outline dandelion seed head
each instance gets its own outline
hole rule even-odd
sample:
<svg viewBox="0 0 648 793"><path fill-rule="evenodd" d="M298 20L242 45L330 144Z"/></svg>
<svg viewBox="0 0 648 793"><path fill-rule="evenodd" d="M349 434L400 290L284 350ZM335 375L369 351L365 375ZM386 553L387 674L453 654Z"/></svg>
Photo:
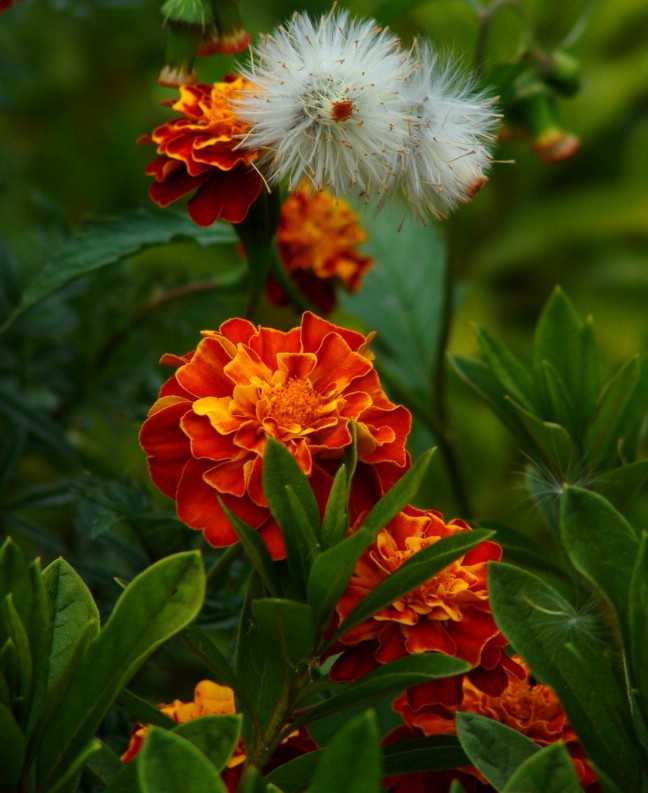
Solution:
<svg viewBox="0 0 648 793"><path fill-rule="evenodd" d="M403 89L414 67L410 54L403 50L396 36L386 29L379 28L374 20L355 20L345 11L333 11L316 22L306 14L295 14L288 23L262 39L253 50L251 63L241 71L258 87L243 94L238 104L239 115L251 127L241 146L264 149L265 154L261 164L266 166L271 184L286 179L291 190L305 179L315 188L341 193L353 190L366 196L384 194L390 189L412 126L407 105L403 100Z"/></svg>

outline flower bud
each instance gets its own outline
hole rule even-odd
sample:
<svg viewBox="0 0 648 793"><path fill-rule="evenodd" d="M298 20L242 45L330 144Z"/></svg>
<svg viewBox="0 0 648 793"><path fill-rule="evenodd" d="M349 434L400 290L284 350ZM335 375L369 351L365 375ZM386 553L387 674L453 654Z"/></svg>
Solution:
<svg viewBox="0 0 648 793"><path fill-rule="evenodd" d="M198 54L203 55L218 53L232 55L240 52L248 46L251 37L244 29L240 10L240 0L212 0L212 8L216 24L202 40Z"/></svg>
<svg viewBox="0 0 648 793"><path fill-rule="evenodd" d="M543 75L544 81L558 92L566 96L573 96L580 88L580 62L570 54L560 51L555 51L548 59L546 65L546 70Z"/></svg>

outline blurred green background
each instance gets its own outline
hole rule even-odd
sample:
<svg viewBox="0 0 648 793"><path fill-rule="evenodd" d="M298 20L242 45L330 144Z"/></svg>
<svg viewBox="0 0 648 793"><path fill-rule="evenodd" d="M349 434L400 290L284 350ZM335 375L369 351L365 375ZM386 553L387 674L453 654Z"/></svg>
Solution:
<svg viewBox="0 0 648 793"><path fill-rule="evenodd" d="M548 53L570 38L570 51L582 64L582 90L558 103L562 125L581 138L581 148L569 161L543 165L524 142L500 144L488 187L437 232L446 237L461 284L449 345L451 352L478 355L471 322L481 324L526 357L534 322L556 283L561 284L582 316L593 314L606 370L647 347L648 323L648 8L644 0L551 3L527 0L526 19L513 2L495 14L485 54L485 72L513 59L531 40ZM188 242L159 248L73 284L23 317L0 342L1 387L23 395L33 420L51 422L30 433L8 408L0 419L5 463L4 531L17 533L46 558L72 548L92 575L92 542L102 537L105 551L123 563L123 545L111 546L127 511L173 508L149 486L136 432L164 376L156 362L164 351L183 352L194 347L200 332L243 310L243 296L210 291L156 305L159 298L236 264L234 249L202 249ZM154 154L152 149L134 141L172 115L158 104L176 93L156 84L166 45L158 4L148 0L24 0L0 16L0 312L6 316L22 290L72 228L89 217L111 215L149 204L144 167ZM447 400L474 515L518 525L534 522L519 472L524 464L507 433L458 379L449 372ZM406 41L424 35L468 65L473 59L477 30L474 3L458 1L357 0L338 4L387 22ZM288 0L242 1L243 15L250 34L268 30L296 9ZM458 511L438 458L424 501L450 517ZM201 81L214 81L235 67L233 59L217 56L197 62ZM293 321L286 315L266 308L263 323ZM328 10L330 3L310 1L301 6L316 13ZM105 483L123 481L118 498ZM66 459L65 442L81 452ZM61 445L46 433L59 427Z"/></svg>

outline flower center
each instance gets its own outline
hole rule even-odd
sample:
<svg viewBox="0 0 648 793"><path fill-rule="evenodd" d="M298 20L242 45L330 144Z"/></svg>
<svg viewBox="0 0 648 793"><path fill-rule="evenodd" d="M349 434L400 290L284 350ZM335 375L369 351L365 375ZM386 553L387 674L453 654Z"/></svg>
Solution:
<svg viewBox="0 0 648 793"><path fill-rule="evenodd" d="M283 385L270 397L269 414L277 421L278 425L286 427L297 424L302 428L312 426L318 415L319 400L310 382L304 379L294 378L289 380Z"/></svg>
<svg viewBox="0 0 648 793"><path fill-rule="evenodd" d="M353 114L353 103L349 99L333 102L331 106L331 117L336 123L348 120Z"/></svg>

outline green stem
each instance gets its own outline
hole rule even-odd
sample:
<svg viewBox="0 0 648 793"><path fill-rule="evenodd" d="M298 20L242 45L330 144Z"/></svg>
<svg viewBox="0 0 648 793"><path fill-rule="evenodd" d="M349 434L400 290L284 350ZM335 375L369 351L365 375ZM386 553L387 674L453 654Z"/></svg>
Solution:
<svg viewBox="0 0 648 793"><path fill-rule="evenodd" d="M492 22L495 15L504 7L510 7L518 11L523 18L525 22L529 23L529 19L528 12L524 4L521 0L495 0L491 4L477 13L478 23L478 29L475 47L474 64L474 69L481 77L481 72L485 57L488 38ZM528 24L530 38L533 43L533 37L530 24Z"/></svg>
<svg viewBox="0 0 648 793"><path fill-rule="evenodd" d="M270 265L271 273L279 284L282 290L289 299L295 308L301 311L310 311L318 314L318 310L298 288L293 281L280 260L274 247L271 253Z"/></svg>

